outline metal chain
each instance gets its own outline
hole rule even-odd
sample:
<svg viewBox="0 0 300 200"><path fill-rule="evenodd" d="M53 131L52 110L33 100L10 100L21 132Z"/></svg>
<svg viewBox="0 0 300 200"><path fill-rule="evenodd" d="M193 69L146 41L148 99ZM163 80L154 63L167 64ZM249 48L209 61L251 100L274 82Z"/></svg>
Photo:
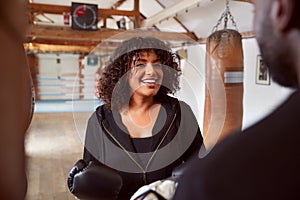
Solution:
<svg viewBox="0 0 300 200"><path fill-rule="evenodd" d="M221 23L222 22L224 13L223 13L221 17L217 22L217 24L213 27L212 32L215 32L218 28Z"/></svg>
<svg viewBox="0 0 300 200"><path fill-rule="evenodd" d="M213 27L212 32L213 32L217 31L219 26L222 22L223 18L224 20L224 29L227 29L228 21L228 16L230 20L231 20L232 24L236 29L237 30L238 28L233 16L232 15L229 8L229 0L226 0L226 3L225 10L222 14L220 18L217 22L217 24Z"/></svg>
<svg viewBox="0 0 300 200"><path fill-rule="evenodd" d="M225 14L224 23L224 29L227 29L228 17L228 13L230 12L229 9L229 2L230 1L226 0L226 5L224 13Z"/></svg>
<svg viewBox="0 0 300 200"><path fill-rule="evenodd" d="M229 17L232 22L233 26L237 29L238 29L237 26L236 22L235 22L234 18L231 13L230 10L228 14L229 14Z"/></svg>

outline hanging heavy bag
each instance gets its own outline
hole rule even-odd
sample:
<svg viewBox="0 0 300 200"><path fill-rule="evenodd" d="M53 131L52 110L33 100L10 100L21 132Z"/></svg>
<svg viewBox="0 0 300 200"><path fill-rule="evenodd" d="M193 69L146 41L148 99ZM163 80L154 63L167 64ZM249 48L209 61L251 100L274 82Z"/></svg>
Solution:
<svg viewBox="0 0 300 200"><path fill-rule="evenodd" d="M233 20L227 3L227 8L218 22L219 23L225 15L225 24L224 29L215 31L207 38L206 47L206 90L204 120L204 134L205 142L208 148L213 147L213 145L227 136L231 133L237 130L240 130L242 126L243 106L243 60L242 37L238 31L231 29L227 29L227 15ZM233 23L235 25L234 20Z"/></svg>

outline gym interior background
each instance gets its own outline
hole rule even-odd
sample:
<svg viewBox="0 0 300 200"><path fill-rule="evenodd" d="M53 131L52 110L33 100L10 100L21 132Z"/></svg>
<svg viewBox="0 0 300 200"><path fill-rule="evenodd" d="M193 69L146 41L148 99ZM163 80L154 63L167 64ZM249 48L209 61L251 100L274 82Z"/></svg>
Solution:
<svg viewBox="0 0 300 200"><path fill-rule="evenodd" d="M176 95L190 105L197 118L200 128L204 130L204 118L206 87L205 81L206 63L206 39L217 24L223 29L221 18L223 12L230 11L227 28L236 28L242 34L242 43L244 66L242 74L236 77L243 86L243 96L241 104L243 105L242 122L243 129L261 118L271 111L287 97L291 91L278 85L271 80L260 80L260 54L252 28L253 13L253 6L246 0L209 0L186 0L182 1L170 0L149 0L145 1L133 0L81 0L80 5L90 5L93 10L90 14L92 18L76 18L74 14L79 5L73 3L69 0L58 1L48 0L28 0L27 10L30 24L26 34L24 44L34 85L35 104L33 118L27 133L25 142L27 162L28 184L27 199L76 199L68 190L66 180L68 172L75 162L82 157L84 139L83 135L88 118L97 106L101 104L97 97L96 87L99 74L110 54L122 39L122 34L135 30L150 30L154 32L160 32L159 37L170 44L173 49L181 55L183 73L181 89Z"/></svg>

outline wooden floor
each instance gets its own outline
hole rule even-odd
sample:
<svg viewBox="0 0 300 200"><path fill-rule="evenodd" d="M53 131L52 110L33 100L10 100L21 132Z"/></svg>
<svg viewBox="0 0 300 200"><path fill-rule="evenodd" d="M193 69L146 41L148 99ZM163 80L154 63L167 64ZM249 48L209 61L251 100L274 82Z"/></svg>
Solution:
<svg viewBox="0 0 300 200"><path fill-rule="evenodd" d="M27 169L28 183L27 200L72 200L76 198L68 191L67 182L66 184L68 172L76 161L82 157L83 145L81 132L81 128L86 127L86 121L90 113L35 113L26 137L25 144L27 160Z"/></svg>

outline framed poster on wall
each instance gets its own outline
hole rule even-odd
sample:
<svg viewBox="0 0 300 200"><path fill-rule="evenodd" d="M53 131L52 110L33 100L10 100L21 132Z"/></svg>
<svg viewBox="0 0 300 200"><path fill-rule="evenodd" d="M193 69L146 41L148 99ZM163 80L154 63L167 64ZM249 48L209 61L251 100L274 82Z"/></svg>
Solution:
<svg viewBox="0 0 300 200"><path fill-rule="evenodd" d="M263 60L261 55L259 55L257 56L256 69L256 84L266 85L270 85L270 74L269 69L265 64Z"/></svg>

